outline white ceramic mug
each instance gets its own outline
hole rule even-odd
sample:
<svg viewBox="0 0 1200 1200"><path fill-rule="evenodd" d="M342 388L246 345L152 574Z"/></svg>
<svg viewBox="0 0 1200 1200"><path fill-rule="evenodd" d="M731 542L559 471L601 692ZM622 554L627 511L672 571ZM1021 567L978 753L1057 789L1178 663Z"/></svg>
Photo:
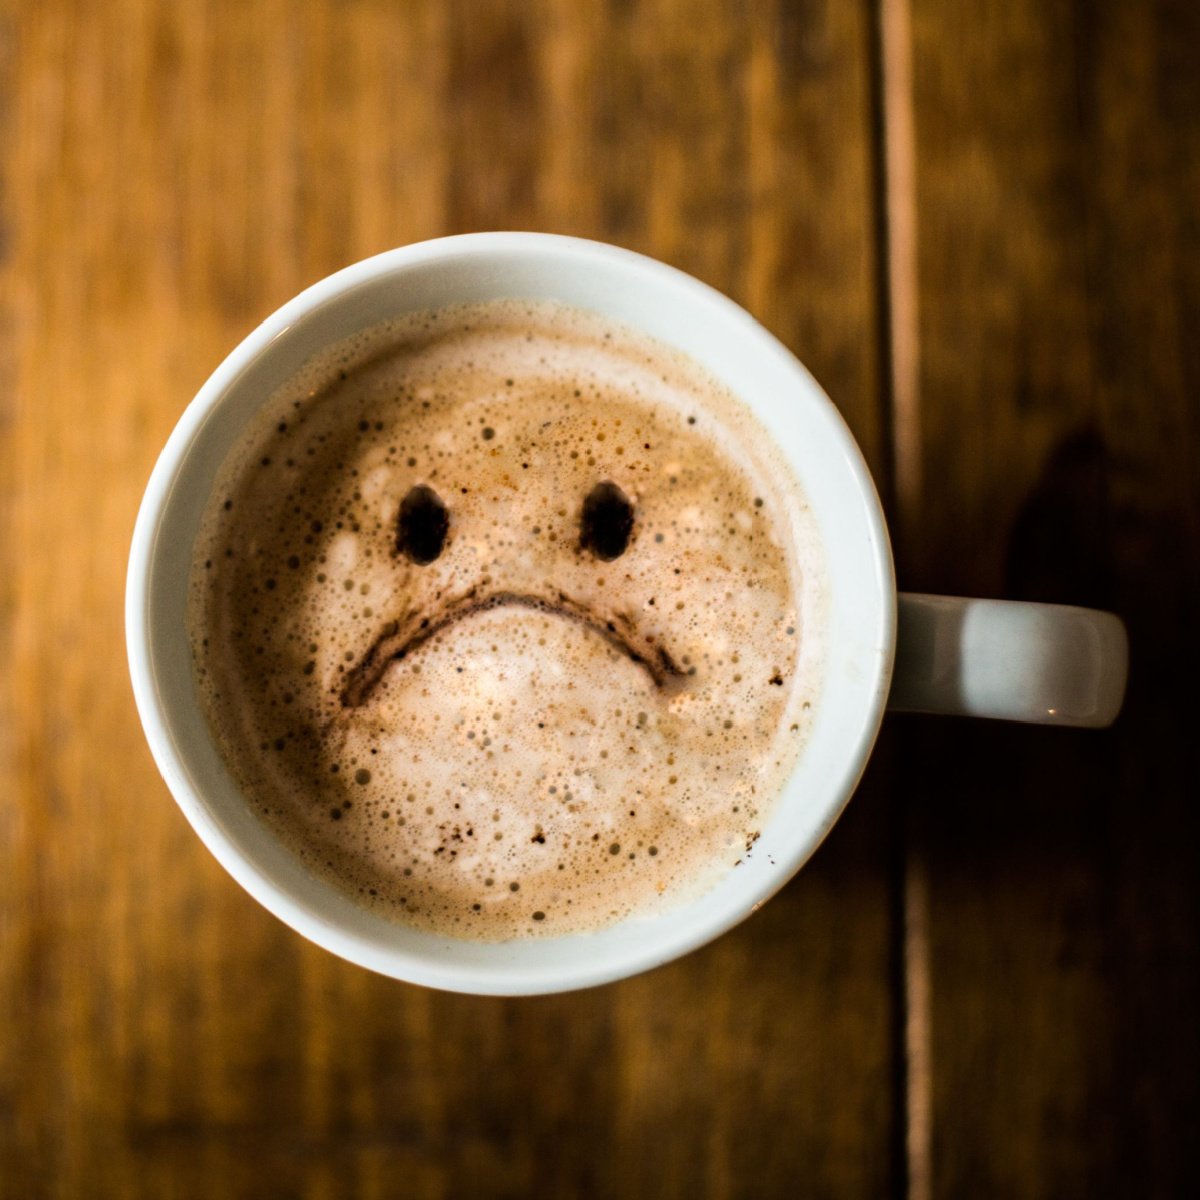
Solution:
<svg viewBox="0 0 1200 1200"><path fill-rule="evenodd" d="M798 360L734 302L674 268L612 246L550 235L497 232L449 238L404 247L355 264L314 285L273 314L235 349L206 382L175 428L150 478L133 537L127 584L126 631L134 692L147 739L169 789L205 844L238 882L274 914L320 946L366 967L413 983L466 992L516 995L560 991L607 982L657 966L703 944L745 918L788 881L812 853L845 806L865 766L886 707L1075 725L1103 726L1115 718L1124 689L1127 653L1124 627L1112 614L1049 605L897 595L885 518L861 453L832 403ZM503 297L556 300L603 313L681 349L726 383L750 407L785 451L816 515L826 549L832 600L827 635L827 676L810 739L751 855L702 897L678 909L588 934L485 943L436 936L387 921L309 873L246 806L209 732L194 685L185 618L191 549L218 467L259 405L313 355L356 331L404 312Z"/></svg>

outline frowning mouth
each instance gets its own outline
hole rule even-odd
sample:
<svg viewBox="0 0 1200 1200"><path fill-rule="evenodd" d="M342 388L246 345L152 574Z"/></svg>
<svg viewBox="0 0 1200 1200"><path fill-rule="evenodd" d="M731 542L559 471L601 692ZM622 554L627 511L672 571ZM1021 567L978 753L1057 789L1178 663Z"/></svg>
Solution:
<svg viewBox="0 0 1200 1200"><path fill-rule="evenodd" d="M391 665L404 660L431 639L467 617L506 606L545 612L578 623L598 634L648 674L655 686L664 691L680 684L689 674L653 636L640 633L633 618L619 613L610 618L597 615L586 606L561 592L549 597L532 593L499 590L481 596L476 589L439 606L434 614L411 613L384 627L358 663L348 673L341 694L342 707L353 710L367 703L376 692Z"/></svg>

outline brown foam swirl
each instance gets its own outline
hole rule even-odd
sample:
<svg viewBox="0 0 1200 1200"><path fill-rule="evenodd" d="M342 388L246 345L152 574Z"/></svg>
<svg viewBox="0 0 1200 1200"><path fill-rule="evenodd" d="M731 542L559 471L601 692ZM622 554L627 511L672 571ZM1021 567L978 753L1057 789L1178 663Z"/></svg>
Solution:
<svg viewBox="0 0 1200 1200"><path fill-rule="evenodd" d="M657 644L653 634L640 634L635 618L620 613L605 619L562 592L549 596L509 591L494 591L482 595L474 588L427 617L413 612L384 626L358 663L348 672L340 695L343 708L355 709L368 702L391 665L405 660L409 655L459 621L480 613L508 606L555 614L590 629L646 671L657 688L664 690L681 682L687 675L664 646Z"/></svg>

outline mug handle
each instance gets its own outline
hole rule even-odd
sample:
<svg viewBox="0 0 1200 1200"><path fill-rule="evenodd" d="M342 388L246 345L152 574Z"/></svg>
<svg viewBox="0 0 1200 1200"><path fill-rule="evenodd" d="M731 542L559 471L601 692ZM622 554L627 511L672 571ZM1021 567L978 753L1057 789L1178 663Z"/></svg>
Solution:
<svg viewBox="0 0 1200 1200"><path fill-rule="evenodd" d="M1051 725L1100 728L1110 725L1120 711L1128 672L1128 640L1123 622L1114 614L1086 608L1040 603L973 599L901 592L898 597L897 649L888 709L899 711L973 716Z"/></svg>

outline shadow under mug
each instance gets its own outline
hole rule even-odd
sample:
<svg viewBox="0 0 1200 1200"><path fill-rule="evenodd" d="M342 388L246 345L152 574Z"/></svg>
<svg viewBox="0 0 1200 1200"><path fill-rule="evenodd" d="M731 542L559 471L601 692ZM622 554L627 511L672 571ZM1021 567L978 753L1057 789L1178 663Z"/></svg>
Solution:
<svg viewBox="0 0 1200 1200"><path fill-rule="evenodd" d="M657 966L709 941L748 916L789 880L813 852L849 800L870 754L885 708L1095 727L1112 722L1123 698L1128 654L1124 627L1113 614L1051 605L896 594L888 533L874 486L859 449L831 401L796 358L732 300L671 267L613 246L547 234L489 233L446 238L400 248L353 265L308 288L256 328L213 373L182 416L153 470L135 526L127 578L126 635L134 693L147 740L168 788L202 840L238 882L275 915L324 948L372 970L421 985L480 994L518 995L560 991L612 981ZM788 458L816 517L827 557L830 597L825 681L808 741L751 853L704 895L672 911L630 919L592 933L485 943L420 932L371 913L308 871L248 808L212 739L194 684L185 620L192 546L219 467L260 405L310 358L359 330L407 312L507 297L557 301L614 318L683 351L723 382L749 406Z"/></svg>

